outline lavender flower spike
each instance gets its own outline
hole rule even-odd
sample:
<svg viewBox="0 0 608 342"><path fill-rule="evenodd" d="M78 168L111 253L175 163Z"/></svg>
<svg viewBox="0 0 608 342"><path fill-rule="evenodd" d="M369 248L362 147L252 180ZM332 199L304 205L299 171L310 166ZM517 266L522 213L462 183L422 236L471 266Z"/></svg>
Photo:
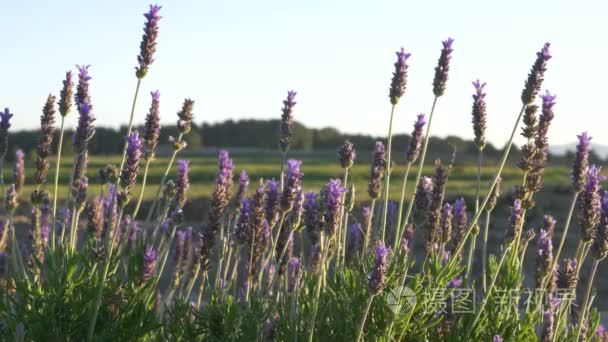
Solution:
<svg viewBox="0 0 608 342"><path fill-rule="evenodd" d="M283 101L283 105L281 118L280 129L280 146L283 153L287 151L292 143L294 130L293 109L296 104L294 100L297 92L293 91L288 91L287 98Z"/></svg>
<svg viewBox="0 0 608 342"><path fill-rule="evenodd" d="M178 117L177 126L177 130L180 135L184 135L190 132L191 128L192 121L194 117L193 113L194 100L189 99L185 99L181 110L177 113ZM181 142L181 139L178 139L178 142Z"/></svg>
<svg viewBox="0 0 608 342"><path fill-rule="evenodd" d="M15 188L18 194L23 188L25 181L24 158L24 152L19 148L15 153L15 160L13 173L14 177Z"/></svg>
<svg viewBox="0 0 608 342"><path fill-rule="evenodd" d="M473 96L474 101L472 111L472 120L474 131L475 138L474 141L478 148L478 149L483 150L486 144L485 136L487 117L486 103L485 100L486 93L483 92L483 88L486 86L486 82L482 83L478 80L472 83L475 88L475 93Z"/></svg>
<svg viewBox="0 0 608 342"><path fill-rule="evenodd" d="M279 203L280 199L279 194L279 182L274 179L271 179L266 182L266 192L265 211L265 215L266 219L271 226L277 223L279 216Z"/></svg>
<svg viewBox="0 0 608 342"><path fill-rule="evenodd" d="M551 272L550 268L553 263L553 247L550 234L545 229L541 229L540 233L537 239L537 245L538 247L536 263L536 288L541 288L544 280Z"/></svg>
<svg viewBox="0 0 608 342"><path fill-rule="evenodd" d="M120 181L119 183L123 191L122 195L124 198L120 201L121 205L126 205L130 197L130 193L132 188L135 184L139 170L139 166L142 155L142 148L143 142L137 131L133 131L127 138L127 158L120 175Z"/></svg>
<svg viewBox="0 0 608 342"><path fill-rule="evenodd" d="M4 159L8 150L8 131L11 126L10 119L14 115L10 113L8 108L5 108L3 112L0 111L0 159Z"/></svg>
<svg viewBox="0 0 608 342"><path fill-rule="evenodd" d="M72 72L67 70L65 79L63 82L63 86L60 92L60 98L58 102L59 112L63 118L70 112L72 105L73 87Z"/></svg>
<svg viewBox="0 0 608 342"><path fill-rule="evenodd" d="M568 290L573 291L576 289L578 281L578 268L576 259L564 259L560 264L557 271L557 287L561 290Z"/></svg>
<svg viewBox="0 0 608 342"><path fill-rule="evenodd" d="M509 226L507 232L506 238L508 242L512 242L516 238L521 235L523 220L523 211L521 202L519 199L515 199L512 207L511 208L511 213L509 219Z"/></svg>
<svg viewBox="0 0 608 342"><path fill-rule="evenodd" d="M372 199L376 199L380 198L381 192L381 188L386 167L386 152L385 147L383 143L377 140L375 147L372 164L371 163L370 178L368 188L368 193Z"/></svg>
<svg viewBox="0 0 608 342"><path fill-rule="evenodd" d="M608 256L608 192L603 192L601 200L601 216L600 220L591 249L592 255L596 260L601 260Z"/></svg>
<svg viewBox="0 0 608 342"><path fill-rule="evenodd" d="M178 172L175 183L177 190L175 201L180 208L184 207L187 201L187 193L190 186L190 182L188 174L190 170L190 165L189 161L185 160L178 160Z"/></svg>
<svg viewBox="0 0 608 342"><path fill-rule="evenodd" d="M433 94L437 97L444 95L448 78L449 67L449 63L451 59L451 55L453 51L452 46L454 40L452 38L448 38L448 39L442 42L443 47L438 62L438 64L435 69L435 74L433 84Z"/></svg>
<svg viewBox="0 0 608 342"><path fill-rule="evenodd" d="M236 198L237 205L240 205L245 197L250 182L249 177L246 171L242 170L239 177L239 186L237 191Z"/></svg>
<svg viewBox="0 0 608 342"><path fill-rule="evenodd" d="M421 149L423 140L423 129L426 123L426 121L424 113L420 113L417 117L417 119L414 124L414 128L411 135L409 146L406 156L406 161L411 164L415 162L417 159Z"/></svg>
<svg viewBox="0 0 608 342"><path fill-rule="evenodd" d="M285 184L282 195L281 200L281 207L284 212L289 212L293 207L297 196L301 191L302 188L301 183L301 179L304 174L300 171L300 167L302 162L298 160L287 160L287 173L285 179Z"/></svg>
<svg viewBox="0 0 608 342"><path fill-rule="evenodd" d="M158 90L151 92L152 100L149 112L146 116L145 123L143 130L144 149L143 150L145 159L149 160L154 158L160 134L160 93Z"/></svg>
<svg viewBox="0 0 608 342"><path fill-rule="evenodd" d="M338 148L337 151L338 156L342 169L350 169L353 165L356 158L356 154L354 146L349 140L346 140L343 145Z"/></svg>
<svg viewBox="0 0 608 342"><path fill-rule="evenodd" d="M555 100L556 96L551 94L547 91L542 97L542 109L538 124L536 140L537 154L537 167L544 168L546 163L548 144L548 133L549 127L554 117L554 112L553 108L556 103Z"/></svg>
<svg viewBox="0 0 608 342"><path fill-rule="evenodd" d="M388 262L389 249L385 246L383 242L379 241L375 248L375 259L373 267L371 271L368 276L368 289L372 295L376 295L383 291L385 285Z"/></svg>
<svg viewBox="0 0 608 342"><path fill-rule="evenodd" d="M289 262L288 269L288 291L291 293L295 292L299 286L300 270L300 259L296 257L292 257Z"/></svg>
<svg viewBox="0 0 608 342"><path fill-rule="evenodd" d="M600 220L601 208L600 192L601 182L605 179L601 174L601 168L593 165L588 169L586 183L584 189L581 195L581 199L579 203L579 217L578 219L581 230L581 237L582 241L587 243L593 240L596 232L595 229Z"/></svg>
<svg viewBox="0 0 608 342"><path fill-rule="evenodd" d="M318 218L319 216L319 204L317 198L317 194L313 192L305 192L305 201L303 205L303 219L305 227L312 245L314 245L318 242L320 235L319 231L320 227Z"/></svg>
<svg viewBox="0 0 608 342"><path fill-rule="evenodd" d="M76 92L74 101L78 109L83 103L91 103L91 99L89 91L89 82L91 78L88 72L89 65L77 65L78 72L78 84L76 88Z"/></svg>
<svg viewBox="0 0 608 342"><path fill-rule="evenodd" d="M141 283L144 284L151 278L155 270L157 258L158 258L158 254L152 245L148 245L143 253L142 268Z"/></svg>
<svg viewBox="0 0 608 342"><path fill-rule="evenodd" d="M576 137L578 137L578 143L576 149L576 153L575 160L573 164L571 175L573 184L573 187L576 192L580 192L584 190L585 180L585 176L588 170L589 164L589 155L591 138L586 131Z"/></svg>
<svg viewBox="0 0 608 342"><path fill-rule="evenodd" d="M56 99L55 96L49 95L43 108L43 113L40 118L40 134L37 147L36 170L34 177L35 184L39 186L45 183L50 165L48 159L48 158L51 153L51 148L53 137L55 118L55 111L54 104Z"/></svg>
<svg viewBox="0 0 608 342"><path fill-rule="evenodd" d="M87 215L88 219L87 224L87 230L90 235L96 240L101 241L103 233L104 227L104 203L102 197L97 196L92 199L87 206Z"/></svg>
<svg viewBox="0 0 608 342"><path fill-rule="evenodd" d="M543 81L547 66L547 62L551 57L549 50L550 44L546 43L541 51L537 52L537 58L529 74L522 92L521 98L523 105L528 105L532 103L540 90Z"/></svg>
<svg viewBox="0 0 608 342"><path fill-rule="evenodd" d="M434 182L432 178L427 176L422 176L417 186L415 197L414 201L417 214L418 213L423 213L427 210L430 205L431 199L433 192L434 186Z"/></svg>
<svg viewBox="0 0 608 342"><path fill-rule="evenodd" d="M324 210L323 217L325 221L325 233L331 238L339 228L340 220L340 210L343 204L343 195L346 191L346 188L342 187L340 179L333 179L322 188L321 197L322 205Z"/></svg>
<svg viewBox="0 0 608 342"><path fill-rule="evenodd" d="M410 53L406 53L402 47L401 50L396 52L397 60L394 65L395 65L395 71L393 72L393 76L389 93L389 97L392 105L396 105L405 92L407 83L407 75L408 67L407 61L411 55Z"/></svg>
<svg viewBox="0 0 608 342"><path fill-rule="evenodd" d="M162 7L157 5L150 5L150 11L143 14L147 19L143 29L144 33L140 45L140 53L137 58L139 66L136 69L136 75L139 80L145 77L148 71L149 67L154 61L154 55L156 51L156 42L158 35L158 21L162 18L158 13Z"/></svg>

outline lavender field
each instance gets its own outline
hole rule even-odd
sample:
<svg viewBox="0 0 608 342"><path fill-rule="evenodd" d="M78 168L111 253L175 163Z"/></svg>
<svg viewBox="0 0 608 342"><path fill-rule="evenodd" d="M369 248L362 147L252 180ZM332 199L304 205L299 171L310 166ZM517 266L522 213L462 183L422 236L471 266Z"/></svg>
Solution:
<svg viewBox="0 0 608 342"><path fill-rule="evenodd" d="M151 4L145 18L133 81L134 93L122 155L93 155L89 145L96 133L95 72L86 64L67 71L46 99L30 99L42 103L36 148L26 155L13 141L18 114L8 107L0 112L0 184L3 195L0 211L0 336L6 341L544 341L608 341L601 313L608 311L608 282L604 275L608 253L608 192L589 132L571 132L577 143L574 155L560 158L550 155L550 132L562 114L557 97L544 86L545 77L552 72L552 46L548 42L535 51L521 51L531 62L511 71L521 74L521 97L512 99L521 109L509 117L508 137L497 157L488 153L488 130L493 112L488 109L486 83L471 77L469 131L464 134L468 150L449 149L449 154L428 149L437 114L444 109L459 43L450 37L438 43L434 70L428 70L428 92L433 94L428 113L398 112L409 99L410 52L401 47L396 53L392 75L386 75L387 94L390 111L385 114L387 133L372 146L357 146L347 140L330 151L304 151L293 148L300 99L293 89L277 100L276 118L280 120L275 150L188 147L188 142L199 114L206 110L195 98L185 98L172 115L160 91L140 92L155 69L163 7ZM395 114L406 115L410 123L408 144L393 144ZM174 117L168 141L161 141L161 118ZM63 144L71 144L74 153L62 156ZM148 106L145 115L134 110L138 102ZM67 134L66 124L75 124L74 134Z"/></svg>

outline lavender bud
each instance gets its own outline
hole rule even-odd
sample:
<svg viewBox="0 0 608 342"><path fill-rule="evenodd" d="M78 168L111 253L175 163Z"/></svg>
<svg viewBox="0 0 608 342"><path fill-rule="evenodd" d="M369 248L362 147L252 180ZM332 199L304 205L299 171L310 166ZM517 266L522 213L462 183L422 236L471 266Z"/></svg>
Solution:
<svg viewBox="0 0 608 342"><path fill-rule="evenodd" d="M89 65L76 65L79 72L78 77L78 84L76 88L76 92L74 102L78 110L83 103L91 103L91 100L89 90L89 82L91 78L88 72Z"/></svg>
<svg viewBox="0 0 608 342"><path fill-rule="evenodd" d="M137 58L139 66L135 68L137 78L141 79L145 77L148 71L149 67L154 61L154 55L156 51L158 32L158 21L162 18L158 13L162 7L157 5L150 5L150 11L144 14L146 21L143 31L144 31L140 45L140 53Z"/></svg>
<svg viewBox="0 0 608 342"><path fill-rule="evenodd" d="M427 247L428 252L436 244L440 227L441 209L445 193L445 189L450 171L450 167L444 167L440 160L436 160L435 165L434 187L429 208L426 219Z"/></svg>
<svg viewBox="0 0 608 342"><path fill-rule="evenodd" d="M581 237L582 241L587 243L592 241L594 237L596 227L600 221L601 207L600 192L601 182L605 179L601 174L601 167L593 165L588 169L585 186L581 195L581 199L579 203L579 215L578 219L581 230Z"/></svg>
<svg viewBox="0 0 608 342"><path fill-rule="evenodd" d="M553 310L550 308L543 313L543 324L541 334L541 342L551 342L553 341L554 333L553 325L554 321L554 314Z"/></svg>
<svg viewBox="0 0 608 342"><path fill-rule="evenodd" d="M73 87L72 72L67 70L66 75L64 82L62 80L63 86L60 93L60 98L58 104L59 112L63 118L70 112L72 105Z"/></svg>
<svg viewBox="0 0 608 342"><path fill-rule="evenodd" d="M301 189L296 196L292 210L289 213L287 220L292 225L293 229L297 229L301 223L303 211L303 206L305 198L304 197L304 193Z"/></svg>
<svg viewBox="0 0 608 342"><path fill-rule="evenodd" d="M449 203L444 203L441 218L441 244L445 244L451 239L451 235L453 216L453 206Z"/></svg>
<svg viewBox="0 0 608 342"><path fill-rule="evenodd" d="M117 167L112 164L108 164L102 168L100 168L98 172L100 180L101 185L107 185L107 184L112 182L116 177L118 173Z"/></svg>
<svg viewBox="0 0 608 342"><path fill-rule="evenodd" d="M74 198L76 205L77 208L82 208L84 205L86 201L88 190L88 177L84 176L79 184L79 188L76 197Z"/></svg>
<svg viewBox="0 0 608 342"><path fill-rule="evenodd" d="M13 171L15 188L16 188L17 194L19 194L23 188L25 181L24 158L24 154L22 150L18 149L15 154L15 162Z"/></svg>
<svg viewBox="0 0 608 342"><path fill-rule="evenodd" d="M531 104L526 107L524 113L523 119L524 127L522 127L522 131L521 135L528 140L531 140L535 138L537 131L537 122L536 113L538 109L538 106Z"/></svg>
<svg viewBox="0 0 608 342"><path fill-rule="evenodd" d="M251 210L250 199L244 198L239 209L239 215L235 227L235 232L236 240L241 243L246 243L249 236L250 236L252 211Z"/></svg>
<svg viewBox="0 0 608 342"><path fill-rule="evenodd" d="M406 156L406 161L411 164L415 162L419 155L422 146L423 140L423 129L426 123L425 114L421 113L417 116L417 120L414 124L414 128L411 135L409 146Z"/></svg>
<svg viewBox="0 0 608 342"><path fill-rule="evenodd" d="M147 283L152 276L155 270L157 258L158 258L158 254L154 247L148 244L143 254L142 267L141 283L143 284Z"/></svg>
<svg viewBox="0 0 608 342"><path fill-rule="evenodd" d="M8 108L5 108L3 113L0 110L0 159L4 159L8 150L8 131L11 126L10 119L14 115L10 113Z"/></svg>
<svg viewBox="0 0 608 342"><path fill-rule="evenodd" d="M104 203L102 197L96 196L91 200L87 206L87 218L88 216L87 229L91 236L100 241L102 237L104 224Z"/></svg>
<svg viewBox="0 0 608 342"><path fill-rule="evenodd" d="M186 247L185 249L186 241L186 231L182 230L178 230L176 234L176 241L174 255L174 264L175 268L174 273L174 284L178 284L181 276L183 274L186 255Z"/></svg>
<svg viewBox="0 0 608 342"><path fill-rule="evenodd" d="M138 131L133 131L127 138L127 157L121 172L119 185L120 185L126 198L125 202L121 203L124 207L128 201L132 187L135 185L137 176L139 171L139 166L142 155L142 149L143 141L140 137Z"/></svg>
<svg viewBox="0 0 608 342"><path fill-rule="evenodd" d="M339 225L341 221L340 212L341 207L343 204L343 195L347 190L341 186L341 181L338 179L333 179L323 187L321 194L321 200L324 210L323 217L325 225L325 233L331 238L339 228Z"/></svg>
<svg viewBox="0 0 608 342"><path fill-rule="evenodd" d="M361 249L363 240L361 225L357 223L351 223L348 234L348 243L346 253L346 258L351 261Z"/></svg>
<svg viewBox="0 0 608 342"><path fill-rule="evenodd" d="M455 252L458 245L462 243L464 239L466 232L468 224L467 210L465 200L462 198L460 198L455 201L454 208L454 217L453 228L455 232L452 245L452 252ZM459 261L462 259L462 250L458 255L454 255Z"/></svg>
<svg viewBox="0 0 608 342"><path fill-rule="evenodd" d="M337 151L338 157L342 168L347 169L352 167L356 158L356 154L354 146L349 140L346 140L343 145L338 148Z"/></svg>
<svg viewBox="0 0 608 342"><path fill-rule="evenodd" d="M586 133L588 132L584 132L577 136L578 138L578 142L576 150L576 154L572 169L571 178L572 176L573 187L576 192L580 192L584 190L585 180L585 176L588 170L589 166L589 154L591 137Z"/></svg>
<svg viewBox="0 0 608 342"><path fill-rule="evenodd" d="M251 207L250 232L247 240L250 246L249 251L251 255L252 266L249 270L249 276L252 278L257 272L257 266L265 247L270 240L270 228L265 218L265 205L266 195L263 181L260 180L258 187L251 197Z"/></svg>
<svg viewBox="0 0 608 342"><path fill-rule="evenodd" d="M319 206L318 197L316 193L312 192L306 192L305 195L305 200L303 206L303 219L305 227L312 245L316 245L319 240L320 236L320 224L318 218L319 214Z"/></svg>
<svg viewBox="0 0 608 342"><path fill-rule="evenodd" d="M506 236L506 241L511 242L521 235L523 220L523 211L520 199L515 199L512 207L511 208L511 213L509 219L509 225Z"/></svg>
<svg viewBox="0 0 608 342"><path fill-rule="evenodd" d="M487 212L491 212L496 206L501 193L500 194L500 189L502 178L498 177L495 185L492 189L492 191L487 204L486 209Z"/></svg>
<svg viewBox="0 0 608 342"><path fill-rule="evenodd" d="M288 267L288 291L291 293L295 292L299 286L300 270L300 259L296 257L292 257L290 260Z"/></svg>
<svg viewBox="0 0 608 342"><path fill-rule="evenodd" d="M194 101L190 99L185 99L181 110L177 114L179 118L177 122L177 130L180 135L184 135L190 132L191 128L192 121L194 116L192 112L193 110ZM180 140L181 143L181 139Z"/></svg>
<svg viewBox="0 0 608 342"><path fill-rule="evenodd" d="M266 219L271 226L274 226L277 222L279 218L279 204L280 200L279 189L279 182L273 179L266 181L266 198L265 211Z"/></svg>
<svg viewBox="0 0 608 342"><path fill-rule="evenodd" d="M389 93L389 97L392 105L396 105L405 92L407 83L407 75L408 67L407 61L411 55L410 53L406 53L402 47L401 50L396 52L397 60L394 65L396 70L393 72L393 76Z"/></svg>
<svg viewBox="0 0 608 342"><path fill-rule="evenodd" d="M285 183L281 199L280 198L281 208L284 212L289 212L293 207L297 196L301 191L302 188L301 183L301 179L304 174L300 171L300 167L302 162L297 160L287 160L287 171L285 179Z"/></svg>
<svg viewBox="0 0 608 342"><path fill-rule="evenodd" d="M448 78L449 67L449 63L451 59L451 54L453 51L452 47L453 41L452 37L442 42L443 47L438 62L438 64L435 69L435 74L433 84L433 92L436 97L444 95Z"/></svg>
<svg viewBox="0 0 608 342"><path fill-rule="evenodd" d="M17 208L19 203L18 202L18 197L15 185L11 184L12 185L9 185L6 191L5 203L7 211L11 211Z"/></svg>
<svg viewBox="0 0 608 342"><path fill-rule="evenodd" d="M574 259L564 259L560 264L557 271L557 285L558 289L562 290L566 290L575 291L577 286L578 278L578 270L577 261Z"/></svg>
<svg viewBox="0 0 608 342"><path fill-rule="evenodd" d="M549 52L550 43L546 43L541 51L537 52L537 58L529 74L522 92L521 98L523 105L528 105L532 103L540 90L543 81L547 66L547 61L552 57Z"/></svg>
<svg viewBox="0 0 608 342"><path fill-rule="evenodd" d="M542 97L542 110L538 123L536 140L535 140L537 151L536 163L538 168L544 169L548 151L548 133L549 127L554 117L553 107L555 104L556 95L551 95L548 91Z"/></svg>
<svg viewBox="0 0 608 342"><path fill-rule="evenodd" d="M239 177L239 186L237 191L236 198L237 205L241 205L240 204L243 200L247 192L247 191L249 184L249 177L246 171L242 170Z"/></svg>
<svg viewBox="0 0 608 342"><path fill-rule="evenodd" d="M601 216L599 224L597 228L591 249L592 255L596 260L601 260L608 256L608 192L604 191L602 195L601 202Z"/></svg>
<svg viewBox="0 0 608 342"><path fill-rule="evenodd" d="M180 208L184 207L187 201L187 193L190 186L190 182L188 174L190 170L190 165L189 161L185 160L178 160L178 173L175 181L176 187L177 192L175 197L175 201Z"/></svg>
<svg viewBox="0 0 608 342"><path fill-rule="evenodd" d="M415 197L414 202L415 200L415 208L418 213L424 213L429 208L431 200L434 187L434 183L432 178L427 176L422 176L417 186Z"/></svg>
<svg viewBox="0 0 608 342"><path fill-rule="evenodd" d="M368 275L368 289L372 295L376 295L383 291L385 285L388 262L389 249L385 246L383 242L379 241L375 248L375 257L374 264L372 269Z"/></svg>
<svg viewBox="0 0 608 342"><path fill-rule="evenodd" d="M413 225L408 223L405 227L405 228L401 245L404 253L406 255L410 253L408 252L412 249L414 236L414 232Z"/></svg>
<svg viewBox="0 0 608 342"><path fill-rule="evenodd" d="M544 279L553 272L550 268L553 262L553 247L551 237L547 230L541 229L540 233L537 240L537 246L538 248L536 262L536 288L542 288Z"/></svg>
<svg viewBox="0 0 608 342"><path fill-rule="evenodd" d="M548 234L550 239L552 239L554 235L554 231L556 223L556 220L550 215L544 215L543 220L542 229L544 229Z"/></svg>
<svg viewBox="0 0 608 342"><path fill-rule="evenodd" d="M380 198L383 179L386 168L386 152L385 147L383 143L377 140L375 147L372 164L371 163L370 177L368 189L368 193L372 199L376 199Z"/></svg>
<svg viewBox="0 0 608 342"><path fill-rule="evenodd" d="M294 128L293 113L293 109L296 104L294 100L297 92L293 91L288 91L288 96L283 102L283 106L282 110L280 128L280 144L281 150L285 153L289 148L292 142L293 138Z"/></svg>
<svg viewBox="0 0 608 342"><path fill-rule="evenodd" d="M53 137L55 118L55 110L54 105L56 98L50 94L43 108L43 113L40 118L40 124L41 126L39 139L37 147L36 170L34 178L36 185L41 185L45 183L49 168L49 163L48 158L51 153L51 146Z"/></svg>
<svg viewBox="0 0 608 342"><path fill-rule="evenodd" d="M152 100L151 106L145 120L145 124L143 130L143 138L144 142L143 147L144 159L149 160L154 158L160 134L160 93L159 90L151 92Z"/></svg>
<svg viewBox="0 0 608 342"><path fill-rule="evenodd" d="M473 95L472 122L473 125L475 138L474 141L477 146L481 151L486 146L485 136L487 116L486 105L485 99L486 93L483 92L483 88L486 86L486 82L482 83L478 80L472 83L475 88L475 94Z"/></svg>

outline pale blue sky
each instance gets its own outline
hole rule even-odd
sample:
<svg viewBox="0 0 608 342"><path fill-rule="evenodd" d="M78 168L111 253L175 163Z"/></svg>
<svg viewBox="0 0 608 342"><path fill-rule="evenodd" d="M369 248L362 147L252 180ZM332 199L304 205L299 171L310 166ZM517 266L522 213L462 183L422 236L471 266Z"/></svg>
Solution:
<svg viewBox="0 0 608 342"><path fill-rule="evenodd" d="M607 53L605 17L608 7L604 1L382 1L320 1L236 1L158 1L163 6L157 57L144 81L135 121L143 122L151 90L160 89L163 121L172 123L184 97L196 99L196 121L215 122L230 118L277 118L287 89L298 90L296 119L312 127L334 126L345 132L386 134L389 108L388 91L396 50L402 46L411 53L408 89L395 117L396 132L409 132L416 113L428 111L432 100L431 82L442 39L449 36L455 39L453 61L446 95L438 105L433 131L439 136L458 135L470 138L471 81L478 78L488 82L489 140L502 145L520 106L519 97L523 83L538 50L546 40L551 42L553 55L544 87L558 95L555 121L550 134L553 143L571 142L580 131L588 129L597 142L608 143L605 97L608 70L605 66ZM58 94L64 72L77 64L91 64L92 98L99 125L115 127L127 121L135 81L134 70L148 1L58 1L0 1L0 107L8 106L15 115L14 128L36 128L41 107L48 93ZM77 121L73 114L68 121Z"/></svg>

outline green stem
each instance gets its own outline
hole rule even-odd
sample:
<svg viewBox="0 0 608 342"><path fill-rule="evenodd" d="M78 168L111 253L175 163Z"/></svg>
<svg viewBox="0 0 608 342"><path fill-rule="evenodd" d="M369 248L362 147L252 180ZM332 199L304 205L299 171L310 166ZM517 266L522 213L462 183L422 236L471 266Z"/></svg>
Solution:
<svg viewBox="0 0 608 342"><path fill-rule="evenodd" d="M321 248L323 249L321 258L317 280L315 287L312 312L312 316L309 322L309 331L308 342L312 342L314 337L315 323L318 310L320 296L321 290L325 269L325 260L330 241L329 237L326 244L324 246L324 235L325 234L321 233L320 240Z"/></svg>
<svg viewBox="0 0 608 342"><path fill-rule="evenodd" d="M356 340L357 342L361 341L363 335L365 323L374 298L374 295L370 295L369 299L368 299L364 313L362 319L360 323Z"/></svg>
<svg viewBox="0 0 608 342"><path fill-rule="evenodd" d="M158 203L159 197L162 189L165 184L166 180L177 155L180 149L175 149L173 152L166 169L162 177L158 187L153 201L145 221L147 223L149 223L152 217ZM178 143L181 143L183 135L181 132L177 139Z"/></svg>
<svg viewBox="0 0 608 342"><path fill-rule="evenodd" d="M370 241L370 237L372 229L372 219L374 214L376 199L371 200L370 211L370 215L368 219L365 235L364 240L364 246L363 253L366 254L367 252Z"/></svg>
<svg viewBox="0 0 608 342"><path fill-rule="evenodd" d="M284 185L284 168L286 161L287 151L284 151L282 154L280 170L280 190L283 191Z"/></svg>
<svg viewBox="0 0 608 342"><path fill-rule="evenodd" d="M468 284L469 283L472 271L473 263L473 258L476 245L476 242L477 234L474 234L471 240L470 245L468 256L467 266L465 278L465 282Z"/></svg>
<svg viewBox="0 0 608 342"><path fill-rule="evenodd" d="M346 263L345 262L346 252L346 246L348 231L348 217L349 213L345 209L348 204L344 202L341 208L340 236L341 240L340 241L340 245L338 249L339 255L342 259L342 264ZM347 189L349 170L347 167L344 172L343 187ZM346 196L343 196L344 200L346 199Z"/></svg>
<svg viewBox="0 0 608 342"><path fill-rule="evenodd" d="M430 138L430 132L432 120L437 102L439 97L435 95L432 105L426 130L424 142L421 155L419 161L417 173L413 188L414 190L409 203L407 212L406 213L404 221L403 219L401 230L402 234L405 230L405 226L408 222L411 215L414 203L415 193L415 189L417 189L422 173L427 151ZM398 239L401 240L401 235Z"/></svg>
<svg viewBox="0 0 608 342"><path fill-rule="evenodd" d="M392 147L392 133L393 119L396 105L392 105L390 114L389 127L387 138L387 151L386 168L387 172L384 184L384 205L382 213L382 228L381 241L385 241L386 226L388 211L389 194L390 186L390 180L392 165L391 157Z"/></svg>
<svg viewBox="0 0 608 342"><path fill-rule="evenodd" d="M491 214L491 211L486 211L486 217L485 221L483 238L482 253L482 285L484 293L487 293L487 251L488 237Z"/></svg>
<svg viewBox="0 0 608 342"><path fill-rule="evenodd" d="M136 105L138 95L142 79L138 77L138 79L132 104L130 118L126 136L128 137L131 134L133 125L134 117L134 113ZM128 145L127 139L125 139L125 141L122 154L121 163L119 169L120 171L123 168L126 158L127 149Z"/></svg>
<svg viewBox="0 0 608 342"><path fill-rule="evenodd" d="M138 214L142 203L146 186L149 167L152 160L152 158L148 158L146 162L143 174L141 188L138 200L136 206L132 215L133 220L136 220Z"/></svg>
<svg viewBox="0 0 608 342"><path fill-rule="evenodd" d="M56 230L54 226L56 219L57 201L58 187L60 168L63 144L64 132L65 117L63 115L61 118L61 122L59 138L57 154L57 160L55 176L54 184L53 207L52 213L53 221L53 228L51 234L51 244L53 251L55 248L55 238Z"/></svg>
<svg viewBox="0 0 608 342"><path fill-rule="evenodd" d="M586 290L583 304L581 310L578 327L576 341L580 341L583 323L584 324L587 313L587 305L588 307L592 287L599 262L599 260L595 260L593 264Z"/></svg>
<svg viewBox="0 0 608 342"><path fill-rule="evenodd" d="M200 263L197 263L194 274L193 274L187 287L187 291L185 294L184 299L188 301L189 303L189 298L190 296L196 281L198 277L198 275L200 271Z"/></svg>
<svg viewBox="0 0 608 342"><path fill-rule="evenodd" d="M397 230L395 235L395 239L394 243L393 250L397 251L397 247L400 242L398 238L401 236L401 224L402 220L403 208L405 200L406 189L407 181L411 165L411 162L406 162L404 177L403 182L401 195L398 210L397 223L396 228Z"/></svg>

